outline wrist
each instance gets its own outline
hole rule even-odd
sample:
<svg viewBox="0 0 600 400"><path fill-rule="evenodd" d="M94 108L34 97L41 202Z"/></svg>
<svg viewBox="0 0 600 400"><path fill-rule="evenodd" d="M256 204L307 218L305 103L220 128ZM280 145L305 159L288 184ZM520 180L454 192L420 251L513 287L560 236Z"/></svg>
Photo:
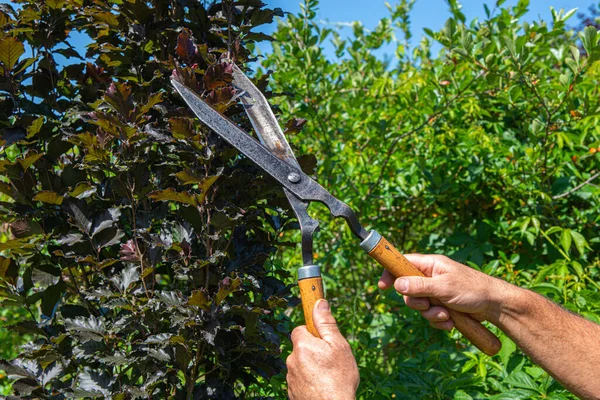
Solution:
<svg viewBox="0 0 600 400"><path fill-rule="evenodd" d="M505 323L507 319L510 319L522 310L527 302L525 298L527 294L527 291L523 289L502 280L494 278L494 280L489 293L489 310L486 315L486 319L495 325L501 328Z"/></svg>
<svg viewBox="0 0 600 400"><path fill-rule="evenodd" d="M497 314L497 320L492 323L502 329L513 319L517 319L519 315L525 313L529 302L528 297L530 292L517 286L516 286L504 281L500 281L501 283L496 291Z"/></svg>

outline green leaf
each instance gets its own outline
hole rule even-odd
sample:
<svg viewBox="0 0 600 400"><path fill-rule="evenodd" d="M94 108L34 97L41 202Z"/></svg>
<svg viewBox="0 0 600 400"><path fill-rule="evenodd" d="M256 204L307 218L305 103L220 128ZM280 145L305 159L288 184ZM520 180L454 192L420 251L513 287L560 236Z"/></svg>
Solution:
<svg viewBox="0 0 600 400"><path fill-rule="evenodd" d="M550 235L554 233L562 231L562 230L563 229L558 226L554 226L550 228L545 232L547 234L545 235Z"/></svg>
<svg viewBox="0 0 600 400"><path fill-rule="evenodd" d="M220 283L220 287L215 297L215 304L220 305L223 300L230 294L236 291L241 284L241 279L239 278L232 279L226 278Z"/></svg>
<svg viewBox="0 0 600 400"><path fill-rule="evenodd" d="M208 193L208 191L212 185L216 182L220 175L220 170L218 175L210 176L205 178L198 184L198 188L201 192L200 191L200 195L197 195L197 199L198 203L203 203Z"/></svg>
<svg viewBox="0 0 600 400"><path fill-rule="evenodd" d="M578 47L576 46L570 46L569 48L573 56L573 58L579 65L580 55L580 51Z"/></svg>
<svg viewBox="0 0 600 400"><path fill-rule="evenodd" d="M40 153L33 152L29 152L24 158L21 158L17 159L18 163L22 166L23 170L27 170L31 166L35 164L39 159L43 157L44 154Z"/></svg>
<svg viewBox="0 0 600 400"><path fill-rule="evenodd" d="M597 44L597 31L594 26L590 25L591 26L586 26L581 36L582 41L584 48L589 55L593 54L596 48Z"/></svg>
<svg viewBox="0 0 600 400"><path fill-rule="evenodd" d="M17 63L20 56L25 52L24 46L16 37L6 36L0 40L0 63L2 63L6 71L11 71Z"/></svg>
<svg viewBox="0 0 600 400"><path fill-rule="evenodd" d="M565 62L567 64L574 74L577 74L579 70L579 66L577 62L571 58L566 57Z"/></svg>
<svg viewBox="0 0 600 400"><path fill-rule="evenodd" d="M191 123L190 119L186 118L169 118L170 129L174 138L179 139L183 139L190 138L194 136L194 132Z"/></svg>
<svg viewBox="0 0 600 400"><path fill-rule="evenodd" d="M160 201L173 201L194 206L198 204L197 199L195 195L191 193L186 191L182 192L177 192L174 188L169 188L165 190L154 191L148 194L148 197Z"/></svg>
<svg viewBox="0 0 600 400"><path fill-rule="evenodd" d="M194 172L189 170L184 170L186 171L181 171L175 174L175 175L182 185L191 185L200 183L203 179L203 177L201 177L197 176Z"/></svg>
<svg viewBox="0 0 600 400"><path fill-rule="evenodd" d="M49 8L54 9L59 9L63 7L65 5L66 1L64 0L46 0L45 3Z"/></svg>
<svg viewBox="0 0 600 400"><path fill-rule="evenodd" d="M537 234L540 232L540 223L539 219L535 217L531 217L531 222Z"/></svg>
<svg viewBox="0 0 600 400"><path fill-rule="evenodd" d="M527 217L522 221L520 231L522 236L524 234L528 227L531 221L531 218Z"/></svg>
<svg viewBox="0 0 600 400"><path fill-rule="evenodd" d="M94 186L93 186L86 182L81 182L77 184L77 186L68 194L72 197L79 199L84 199L96 194L97 190L98 189Z"/></svg>
<svg viewBox="0 0 600 400"><path fill-rule="evenodd" d="M517 58L517 52L516 47L514 42L511 38L507 36L503 36L502 38L511 55L513 58Z"/></svg>
<svg viewBox="0 0 600 400"><path fill-rule="evenodd" d="M19 270L14 260L12 259L0 256L0 278L12 283L14 283L19 275Z"/></svg>
<svg viewBox="0 0 600 400"><path fill-rule="evenodd" d="M577 249L581 256L585 255L585 250L586 248L590 248L584 236L579 233L575 231L570 230L570 235L574 242Z"/></svg>
<svg viewBox="0 0 600 400"><path fill-rule="evenodd" d="M560 239L561 244L567 255L569 251L571 246L572 238L571 231L568 229L563 229Z"/></svg>
<svg viewBox="0 0 600 400"><path fill-rule="evenodd" d="M576 261L572 261L571 264L571 265L575 271L578 276L581 277L583 276L584 272L582 265Z"/></svg>
<svg viewBox="0 0 600 400"><path fill-rule="evenodd" d="M64 197L55 192L49 191L40 191L34 196L32 200L37 201L39 201L50 204L61 205L64 199Z"/></svg>
<svg viewBox="0 0 600 400"><path fill-rule="evenodd" d="M578 9L579 8L574 8L566 12L562 18L562 20L563 22L568 20L571 16L575 14L575 13Z"/></svg>
<svg viewBox="0 0 600 400"><path fill-rule="evenodd" d="M198 290L194 290L188 300L187 304L193 306L197 306L207 311L210 307L211 301L203 288Z"/></svg>
<svg viewBox="0 0 600 400"><path fill-rule="evenodd" d="M517 371L510 374L504 381L505 384L511 385L517 388L533 390L534 391L539 392L539 388L531 376L526 373L522 371Z"/></svg>
<svg viewBox="0 0 600 400"><path fill-rule="evenodd" d="M471 33L466 29L462 29L461 36L461 43L463 47L467 54L467 55L470 54L473 48L473 38Z"/></svg>
<svg viewBox="0 0 600 400"><path fill-rule="evenodd" d="M156 105L162 102L162 97L163 93L162 92L158 92L153 94L148 98L148 100L146 104L145 104L136 111L136 118L139 119L142 117Z"/></svg>
<svg viewBox="0 0 600 400"><path fill-rule="evenodd" d="M39 133L44 123L44 117L40 116L32 122L30 126L27 129L27 134L26 138L28 139L33 137Z"/></svg>
<svg viewBox="0 0 600 400"><path fill-rule="evenodd" d="M516 351L517 348L515 343L506 335L502 335L501 338L502 346L498 354L502 363L502 365L506 367L512 354Z"/></svg>

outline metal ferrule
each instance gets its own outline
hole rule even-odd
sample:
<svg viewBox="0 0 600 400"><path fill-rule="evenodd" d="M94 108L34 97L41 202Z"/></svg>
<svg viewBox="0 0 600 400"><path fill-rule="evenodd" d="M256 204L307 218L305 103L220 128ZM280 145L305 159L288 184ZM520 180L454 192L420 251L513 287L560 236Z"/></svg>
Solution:
<svg viewBox="0 0 600 400"><path fill-rule="evenodd" d="M298 280L306 279L311 278L320 277L321 275L320 267L316 265L307 265L298 269Z"/></svg>
<svg viewBox="0 0 600 400"><path fill-rule="evenodd" d="M361 248L364 250L368 253L370 253L380 241L382 237L377 231L373 230L371 230L368 235L360 244Z"/></svg>

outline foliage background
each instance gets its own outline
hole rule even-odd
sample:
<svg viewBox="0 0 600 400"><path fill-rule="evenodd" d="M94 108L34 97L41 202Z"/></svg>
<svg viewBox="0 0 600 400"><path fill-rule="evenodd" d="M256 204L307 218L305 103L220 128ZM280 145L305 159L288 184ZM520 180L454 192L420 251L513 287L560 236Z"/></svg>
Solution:
<svg viewBox="0 0 600 400"><path fill-rule="evenodd" d="M502 8L502 0L490 5L487 21L466 21L456 1L448 1L453 16L441 31L426 30L428 36L415 46L410 40L410 1L399 1L375 30L369 32L357 23L348 39L314 21L317 0L306 0L303 13L280 20L272 53L261 59L257 74L273 69L269 85L284 122L293 117L308 119L305 128L289 138L299 154L315 154L318 160L316 177L332 192L358 210L364 223L387 235L402 251L439 252L493 275L541 293L596 322L600 322L598 205L600 191L595 180L599 172L600 132L598 126L598 41L595 29L576 33L568 24L575 24L573 16L558 12L548 23L525 23L522 19L529 2L521 0L516 7ZM500 399L573 398L529 360L504 336L502 353L492 358L477 352L457 334L434 331L393 292L380 292L375 286L381 270L358 249L357 242L341 221L330 221L326 211L317 205L310 208L324 223L316 239L317 256L324 270L327 293L342 330L352 344L361 372L360 398L397 398L462 399L492 397ZM278 232L279 252L270 256L268 263L285 283L293 284L293 272L302 262L297 248L283 245L299 241L298 233L291 229ZM241 395L285 398L284 373L268 378ZM403 32L394 58L376 56L374 51L392 40L394 26ZM280 312L287 309L281 303L277 318L282 318L281 334L292 327ZM260 206L263 218L286 216ZM337 57L328 59L323 47L331 42ZM25 319L26 314L8 315L10 324ZM302 322L299 309L290 314L294 325ZM281 359L289 352L289 342L285 342ZM12 345L2 356L15 356Z"/></svg>
<svg viewBox="0 0 600 400"><path fill-rule="evenodd" d="M0 244L0 297L3 321L0 367L13 383L10 392L20 398L178 398L228 398L252 396L259 380L267 379L284 369L279 346L291 328L283 310L297 302L281 279L290 275L271 259L274 239L285 222L272 209L281 194L263 178L262 173L200 124L169 84L172 75L207 97L208 101L244 127L250 126L241 106L232 101L230 59L243 66L250 56L244 44L269 38L254 29L284 14L278 9L270 9L256 1L153 1L23 0L0 5L0 149L0 214L3 229ZM69 43L72 32L88 35L93 41L86 49L76 49ZM58 54L71 60L65 65L57 62Z"/></svg>
<svg viewBox="0 0 600 400"><path fill-rule="evenodd" d="M573 11L553 12L553 21L528 23L522 20L529 3L521 0L515 7L503 8L501 0L486 7L487 19L478 22L465 20L457 1L448 1L453 16L440 31L426 30L427 36L418 44L410 46L410 1L400 1L389 7L391 13L372 32L355 22L352 35L346 38L314 21L318 1L305 1L302 13L280 21L271 53L264 59L262 68L274 70L271 86L284 119L293 116L308 119L305 129L290 140L300 152L318 155L317 176L334 194L359 210L363 221L388 236L405 252L442 253L483 271L542 294L596 322L600 322L598 200L599 157L597 32L593 27L579 33L567 24L577 24ZM566 398L570 396L544 372L530 362L504 335L501 354L490 358L472 348L457 335L434 331L393 292L382 293L375 287L381 270L359 250L355 239L341 221L330 221L317 236L317 252L324 271L328 294L343 332L350 339L361 370L360 398L500 398L505 399ZM402 32L394 58L380 58L375 50L392 40L394 27ZM282 253L290 270L301 262L298 253ZM336 54L331 60L324 49L330 43ZM327 221L327 213L317 206L314 211Z"/></svg>

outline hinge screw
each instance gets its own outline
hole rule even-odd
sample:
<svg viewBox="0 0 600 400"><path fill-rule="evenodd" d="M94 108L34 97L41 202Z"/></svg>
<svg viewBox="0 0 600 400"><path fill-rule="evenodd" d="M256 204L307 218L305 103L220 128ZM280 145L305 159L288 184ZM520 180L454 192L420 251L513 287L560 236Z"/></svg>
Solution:
<svg viewBox="0 0 600 400"><path fill-rule="evenodd" d="M299 174L295 172L290 172L288 176L288 180L292 183L296 183L300 182L301 178Z"/></svg>

